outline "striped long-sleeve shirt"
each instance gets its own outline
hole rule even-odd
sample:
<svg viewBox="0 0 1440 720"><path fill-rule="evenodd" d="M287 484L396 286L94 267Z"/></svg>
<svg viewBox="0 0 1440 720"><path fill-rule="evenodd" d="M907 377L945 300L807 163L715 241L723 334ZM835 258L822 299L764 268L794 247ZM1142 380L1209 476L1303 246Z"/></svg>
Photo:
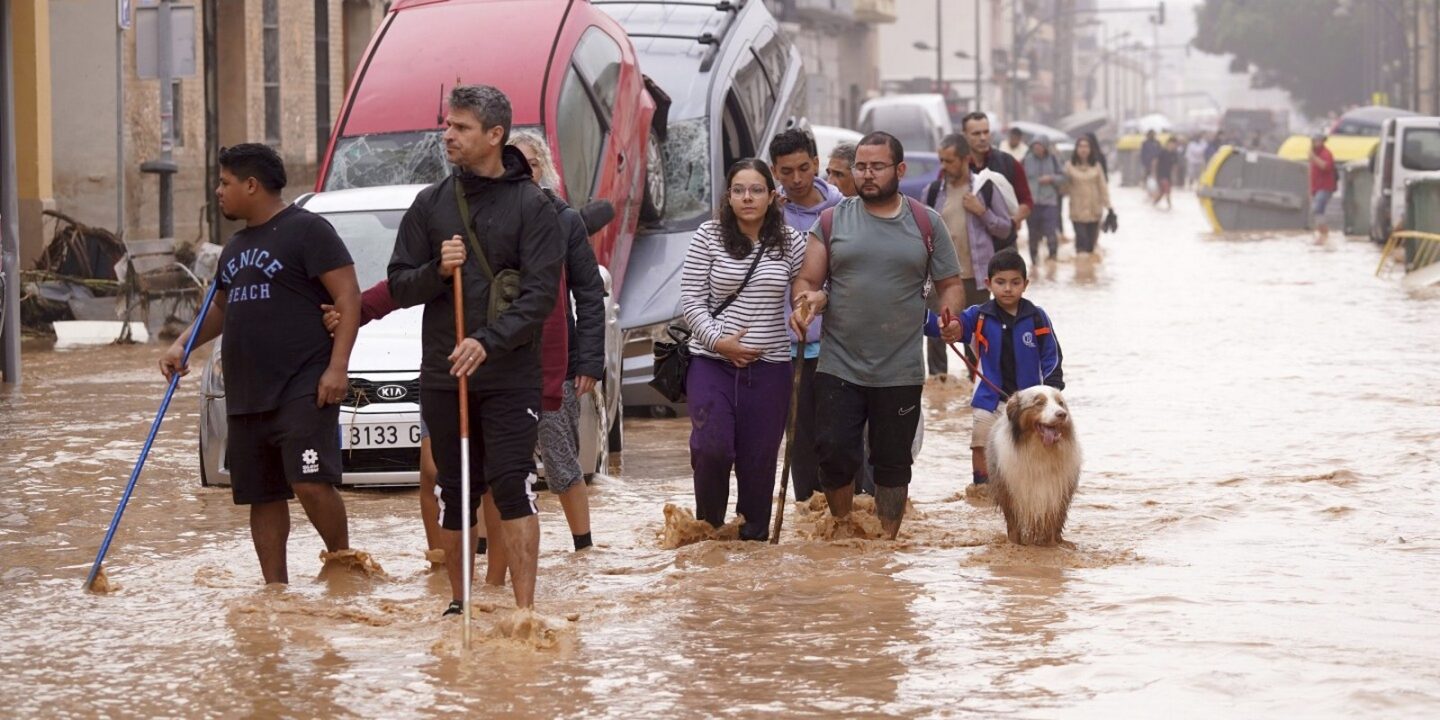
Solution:
<svg viewBox="0 0 1440 720"><path fill-rule="evenodd" d="M790 357L785 308L786 291L802 265L806 240L804 235L789 227L784 228L786 240L779 253L767 251L734 302L715 317L711 312L738 288L755 259L756 246L743 258L734 258L725 250L720 237L720 225L715 221L708 221L698 228L689 247L683 268L681 301L683 314L692 332L690 347L695 354L723 360L714 348L718 341L743 329L747 331L741 344L763 351L762 359L771 362L786 362Z"/></svg>

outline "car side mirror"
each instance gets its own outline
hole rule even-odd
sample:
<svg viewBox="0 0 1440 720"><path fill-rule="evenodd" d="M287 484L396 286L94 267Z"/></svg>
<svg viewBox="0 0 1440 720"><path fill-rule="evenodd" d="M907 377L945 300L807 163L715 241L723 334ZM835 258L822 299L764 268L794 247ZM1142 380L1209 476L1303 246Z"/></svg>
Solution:
<svg viewBox="0 0 1440 720"><path fill-rule="evenodd" d="M615 219L615 207L609 200L598 200L589 203L582 207L579 211L588 236L598 232Z"/></svg>

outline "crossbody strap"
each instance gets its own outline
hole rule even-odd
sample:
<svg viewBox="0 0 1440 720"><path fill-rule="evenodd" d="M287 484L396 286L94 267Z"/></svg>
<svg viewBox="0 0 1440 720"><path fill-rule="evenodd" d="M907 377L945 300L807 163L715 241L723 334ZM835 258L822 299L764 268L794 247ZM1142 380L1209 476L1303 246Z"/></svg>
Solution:
<svg viewBox="0 0 1440 720"><path fill-rule="evenodd" d="M726 298L711 313L713 317L717 317L737 299L739 294L749 282L756 270L763 254L764 250L763 246L757 242L755 248L755 259L752 263L738 288Z"/></svg>
<svg viewBox="0 0 1440 720"><path fill-rule="evenodd" d="M472 226L472 220L468 203L458 178L453 179L453 185L463 225L471 248L487 278L493 282L494 274L480 245Z"/></svg>

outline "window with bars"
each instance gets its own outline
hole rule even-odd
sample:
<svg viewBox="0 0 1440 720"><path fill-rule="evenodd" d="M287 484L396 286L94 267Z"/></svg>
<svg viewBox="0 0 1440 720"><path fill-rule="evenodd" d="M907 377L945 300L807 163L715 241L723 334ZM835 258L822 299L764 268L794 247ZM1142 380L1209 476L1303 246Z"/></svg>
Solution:
<svg viewBox="0 0 1440 720"><path fill-rule="evenodd" d="M279 59L280 46L279 29L279 0L264 0L262 7L263 94L264 100L264 128L266 143L272 146L278 146L281 142L280 74Z"/></svg>
<svg viewBox="0 0 1440 720"><path fill-rule="evenodd" d="M330 127L330 23L329 0L315 0L314 6L315 42L315 89L316 139L317 157L323 155L327 146Z"/></svg>

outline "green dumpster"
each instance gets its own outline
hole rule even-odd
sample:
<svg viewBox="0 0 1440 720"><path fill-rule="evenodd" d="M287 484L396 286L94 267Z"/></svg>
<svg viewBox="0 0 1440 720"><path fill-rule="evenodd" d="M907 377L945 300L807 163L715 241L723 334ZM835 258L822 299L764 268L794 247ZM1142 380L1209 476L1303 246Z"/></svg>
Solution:
<svg viewBox="0 0 1440 720"><path fill-rule="evenodd" d="M1361 160L1344 164L1342 176L1342 203L1344 217L1343 224L1345 235L1369 237L1370 232L1370 198L1373 186L1374 174L1368 162Z"/></svg>
<svg viewBox="0 0 1440 720"><path fill-rule="evenodd" d="M1440 179L1426 179L1409 182L1405 189L1405 213L1404 224L1406 229L1431 234L1440 235ZM1440 260L1430 243L1418 238L1406 238L1405 244L1406 271L1413 271Z"/></svg>

